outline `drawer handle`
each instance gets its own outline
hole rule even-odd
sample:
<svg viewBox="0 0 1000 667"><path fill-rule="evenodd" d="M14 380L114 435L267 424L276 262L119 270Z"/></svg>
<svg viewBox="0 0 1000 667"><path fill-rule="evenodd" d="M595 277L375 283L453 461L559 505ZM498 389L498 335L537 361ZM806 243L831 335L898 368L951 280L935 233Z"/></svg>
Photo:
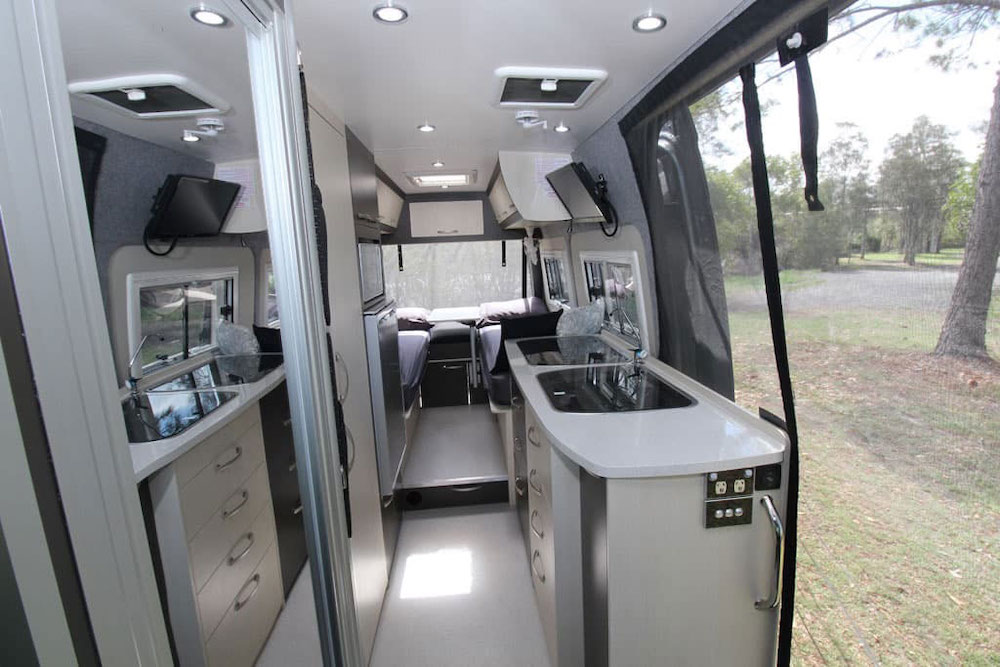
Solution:
<svg viewBox="0 0 1000 667"><path fill-rule="evenodd" d="M540 539L544 539L544 532L537 529L534 524L535 518L539 516L538 510L533 510L529 522L530 527L533 533Z"/></svg>
<svg viewBox="0 0 1000 667"><path fill-rule="evenodd" d="M534 574L539 580L541 583L545 583L546 579L544 572L540 572L536 565L536 561L541 560L541 555L539 550L535 550L532 557L531 567Z"/></svg>
<svg viewBox="0 0 1000 667"><path fill-rule="evenodd" d="M247 543L244 549L238 554L234 556L230 555L227 560L227 565L232 566L246 556L253 546L255 539L254 532L248 532L241 539L245 539Z"/></svg>
<svg viewBox="0 0 1000 667"><path fill-rule="evenodd" d="M521 497L524 497L526 492L525 483L525 479L518 477L515 478L514 486L516 494Z"/></svg>
<svg viewBox="0 0 1000 667"><path fill-rule="evenodd" d="M536 440L532 437L536 432L535 426L529 426L527 433L527 438L530 443L537 447L541 447L541 443L540 440Z"/></svg>
<svg viewBox="0 0 1000 667"><path fill-rule="evenodd" d="M540 497L544 494L543 493L541 486L537 486L533 481L537 473L537 472L534 468L529 472L528 485L534 493Z"/></svg>
<svg viewBox="0 0 1000 667"><path fill-rule="evenodd" d="M243 450L241 446L234 447L235 454L229 459L224 462L216 464L215 469L217 473L222 471L226 469L235 464L237 460L241 458Z"/></svg>
<svg viewBox="0 0 1000 667"><path fill-rule="evenodd" d="M458 493L465 493L477 491L483 488L483 484L472 484L474 485L455 486L451 487L451 491Z"/></svg>
<svg viewBox="0 0 1000 667"><path fill-rule="evenodd" d="M224 520L231 518L240 512L247 503L249 496L247 489L241 492L241 499L237 505L231 509L224 510L222 515Z"/></svg>
<svg viewBox="0 0 1000 667"><path fill-rule="evenodd" d="M294 507L292 511L293 515L298 515L302 513L303 511L303 506L300 500L297 505Z"/></svg>
<svg viewBox="0 0 1000 667"><path fill-rule="evenodd" d="M343 369L344 380L342 393L338 385L338 400L342 403L345 401L348 395L350 386L350 379L346 364L339 352L335 352L334 357L335 367L339 364Z"/></svg>
<svg viewBox="0 0 1000 667"><path fill-rule="evenodd" d="M443 365L442 368L444 370L461 370L465 368L463 365Z"/></svg>
<svg viewBox="0 0 1000 667"><path fill-rule="evenodd" d="M449 230L437 230L437 234L445 235L446 234L458 234L460 230L456 229L453 229Z"/></svg>
<svg viewBox="0 0 1000 667"><path fill-rule="evenodd" d="M355 462L356 452L356 445L355 440L351 431L345 422L345 430L349 447L348 451L347 472L351 471Z"/></svg>
<svg viewBox="0 0 1000 667"><path fill-rule="evenodd" d="M260 574L258 573L253 575L241 588L237 595L233 610L237 612L247 605L257 592L259 588L260 578ZM249 592L243 597L248 588L250 588Z"/></svg>

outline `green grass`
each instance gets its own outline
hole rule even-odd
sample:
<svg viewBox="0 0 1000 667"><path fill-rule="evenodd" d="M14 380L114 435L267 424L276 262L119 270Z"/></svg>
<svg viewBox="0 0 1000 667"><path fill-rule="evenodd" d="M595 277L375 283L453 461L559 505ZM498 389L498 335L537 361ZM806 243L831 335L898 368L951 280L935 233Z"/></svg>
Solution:
<svg viewBox="0 0 1000 667"><path fill-rule="evenodd" d="M819 270L801 270L790 269L779 272L782 289L787 292L793 291L821 283L822 279ZM751 275L737 275L725 275L724 279L726 294L742 291L749 292L763 292L765 288L763 274Z"/></svg>
<svg viewBox="0 0 1000 667"><path fill-rule="evenodd" d="M786 320L799 424L802 474L799 519L794 664L1000 664L1000 481L1000 367L930 356L944 314L901 310L878 312L860 308L787 313ZM766 311L730 314L738 402L753 410L759 405L781 411ZM1000 357L1000 322L994 302L988 344L994 357Z"/></svg>
<svg viewBox="0 0 1000 667"><path fill-rule="evenodd" d="M952 267L957 267L961 265L964 255L964 248L946 248L937 253L918 253L915 258L917 266ZM895 251L887 252L868 252L863 260L857 254L846 260L850 265L861 264L882 264L906 266L903 262L903 253Z"/></svg>

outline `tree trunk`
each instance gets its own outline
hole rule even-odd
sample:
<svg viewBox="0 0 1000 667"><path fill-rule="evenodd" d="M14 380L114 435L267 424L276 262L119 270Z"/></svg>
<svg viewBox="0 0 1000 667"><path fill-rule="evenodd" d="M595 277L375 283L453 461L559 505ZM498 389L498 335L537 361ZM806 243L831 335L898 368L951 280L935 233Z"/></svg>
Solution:
<svg viewBox="0 0 1000 667"><path fill-rule="evenodd" d="M939 355L988 358L985 339L987 318L1000 252L1000 78L997 80L984 152L963 262L935 351Z"/></svg>

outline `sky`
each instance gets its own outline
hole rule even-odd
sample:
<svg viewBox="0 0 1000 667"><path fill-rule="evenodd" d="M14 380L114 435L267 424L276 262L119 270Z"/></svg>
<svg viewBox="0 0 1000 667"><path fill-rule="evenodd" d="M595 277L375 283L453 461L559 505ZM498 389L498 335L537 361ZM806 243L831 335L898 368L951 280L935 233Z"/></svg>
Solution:
<svg viewBox="0 0 1000 667"><path fill-rule="evenodd" d="M928 62L929 56L937 52L933 38L916 39L914 34L894 32L886 21L866 27L832 43L810 56L820 120L820 151L838 135L837 122L853 122L864 132L870 142L869 159L874 169L880 163L891 136L909 131L915 118L922 114L954 131L954 144L968 161L976 160L981 152L1000 61L1000 28L984 31L970 44L967 36L953 42L967 48L968 59L975 67L960 65L945 73ZM797 91L793 65L786 66L783 76L760 85L768 76L778 70L776 63L758 67L757 77L762 102L775 101L764 116L764 142L767 153L785 155L799 151ZM741 122L736 129L724 133L723 140L733 154L720 158L706 157L707 162L730 169L748 156L745 131ZM733 123L743 117L737 83L735 89ZM892 51L891 55L877 56L884 50ZM831 25L831 37L837 29Z"/></svg>

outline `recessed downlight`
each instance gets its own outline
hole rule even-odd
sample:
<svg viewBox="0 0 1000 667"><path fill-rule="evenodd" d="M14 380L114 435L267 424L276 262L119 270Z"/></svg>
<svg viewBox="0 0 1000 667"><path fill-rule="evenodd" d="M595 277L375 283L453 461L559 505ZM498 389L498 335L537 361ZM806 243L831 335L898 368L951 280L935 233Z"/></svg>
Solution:
<svg viewBox="0 0 1000 667"><path fill-rule="evenodd" d="M201 3L200 5L193 7L190 11L191 18L204 25L212 27L226 27L229 23L229 19L219 12Z"/></svg>
<svg viewBox="0 0 1000 667"><path fill-rule="evenodd" d="M667 24L667 20L662 14L654 13L651 9L648 12L634 19L632 25L633 30L640 33L649 33L658 31L664 28Z"/></svg>
<svg viewBox="0 0 1000 667"><path fill-rule="evenodd" d="M443 185L442 184L441 189L449 189L450 186L448 185Z"/></svg>
<svg viewBox="0 0 1000 667"><path fill-rule="evenodd" d="M441 160L437 160L431 164L435 168L441 168L445 166L445 165Z"/></svg>
<svg viewBox="0 0 1000 667"><path fill-rule="evenodd" d="M373 11L373 17L378 21L382 23L393 24L398 24L404 22L408 17L408 13L406 9L394 4L391 0L388 1L375 7Z"/></svg>
<svg viewBox="0 0 1000 667"><path fill-rule="evenodd" d="M190 143L194 143L200 141L200 138L197 134L190 130L184 130L182 137L182 141Z"/></svg>
<svg viewBox="0 0 1000 667"><path fill-rule="evenodd" d="M565 133L570 131L570 127L563 122L561 122L553 128L558 133Z"/></svg>
<svg viewBox="0 0 1000 667"><path fill-rule="evenodd" d="M436 127L428 123L423 123L417 127L418 131L425 133L429 133L435 131Z"/></svg>

